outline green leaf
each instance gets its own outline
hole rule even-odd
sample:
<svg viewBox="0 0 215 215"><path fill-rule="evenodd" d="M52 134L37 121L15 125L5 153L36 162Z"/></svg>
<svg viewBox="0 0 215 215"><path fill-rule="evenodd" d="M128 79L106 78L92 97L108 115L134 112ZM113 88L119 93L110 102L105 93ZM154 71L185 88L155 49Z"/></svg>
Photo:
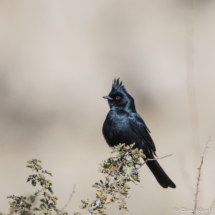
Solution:
<svg viewBox="0 0 215 215"><path fill-rule="evenodd" d="M38 207L36 207L32 210L35 211L42 211L42 209Z"/></svg>

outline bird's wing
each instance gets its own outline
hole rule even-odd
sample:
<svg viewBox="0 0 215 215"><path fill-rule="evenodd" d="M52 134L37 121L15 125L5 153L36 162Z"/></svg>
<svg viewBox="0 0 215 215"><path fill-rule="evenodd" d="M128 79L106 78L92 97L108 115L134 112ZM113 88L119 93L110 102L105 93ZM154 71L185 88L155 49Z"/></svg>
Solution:
<svg viewBox="0 0 215 215"><path fill-rule="evenodd" d="M149 133L151 133L150 132L142 118L136 113L130 113L128 119L129 117L129 122L133 130L141 139L144 143L146 143L156 156L155 152L156 150L155 145Z"/></svg>

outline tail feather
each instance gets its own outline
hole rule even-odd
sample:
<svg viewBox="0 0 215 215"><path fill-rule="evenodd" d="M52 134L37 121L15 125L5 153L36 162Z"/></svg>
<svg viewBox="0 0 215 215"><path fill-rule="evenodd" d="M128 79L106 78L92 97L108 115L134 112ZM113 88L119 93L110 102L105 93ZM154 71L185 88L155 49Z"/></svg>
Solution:
<svg viewBox="0 0 215 215"><path fill-rule="evenodd" d="M156 160L154 161L149 161L146 163L149 168L153 174L160 185L164 188L169 188L167 187L176 188L176 186L167 175L157 161Z"/></svg>

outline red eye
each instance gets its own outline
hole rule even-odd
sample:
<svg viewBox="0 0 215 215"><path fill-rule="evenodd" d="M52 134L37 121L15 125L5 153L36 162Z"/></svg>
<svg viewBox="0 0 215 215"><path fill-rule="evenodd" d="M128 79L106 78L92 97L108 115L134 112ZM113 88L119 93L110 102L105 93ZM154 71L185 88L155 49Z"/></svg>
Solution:
<svg viewBox="0 0 215 215"><path fill-rule="evenodd" d="M120 98L120 96L116 96L116 99L119 100Z"/></svg>

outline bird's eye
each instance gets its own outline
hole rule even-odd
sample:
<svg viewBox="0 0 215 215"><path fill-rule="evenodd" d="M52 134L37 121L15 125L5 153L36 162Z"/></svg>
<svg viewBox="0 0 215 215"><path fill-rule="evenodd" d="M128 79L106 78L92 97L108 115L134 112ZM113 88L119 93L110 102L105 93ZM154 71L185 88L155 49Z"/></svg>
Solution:
<svg viewBox="0 0 215 215"><path fill-rule="evenodd" d="M116 96L116 99L119 100L120 98L120 96Z"/></svg>

